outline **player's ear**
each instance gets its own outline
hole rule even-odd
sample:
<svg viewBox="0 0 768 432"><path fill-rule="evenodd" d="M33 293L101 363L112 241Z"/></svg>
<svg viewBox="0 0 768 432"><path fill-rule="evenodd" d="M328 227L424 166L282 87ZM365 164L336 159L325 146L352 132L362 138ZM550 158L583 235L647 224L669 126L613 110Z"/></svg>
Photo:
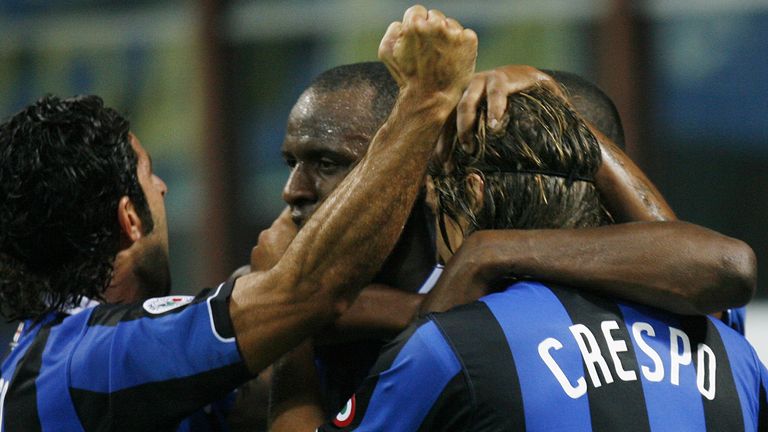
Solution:
<svg viewBox="0 0 768 432"><path fill-rule="evenodd" d="M119 202L117 212L118 221L121 229L121 238L130 245L143 237L143 228L141 219L136 211L134 204L128 196L123 196Z"/></svg>
<svg viewBox="0 0 768 432"><path fill-rule="evenodd" d="M470 207L476 214L482 207L484 202L484 180L478 173L469 173L465 179L465 185Z"/></svg>

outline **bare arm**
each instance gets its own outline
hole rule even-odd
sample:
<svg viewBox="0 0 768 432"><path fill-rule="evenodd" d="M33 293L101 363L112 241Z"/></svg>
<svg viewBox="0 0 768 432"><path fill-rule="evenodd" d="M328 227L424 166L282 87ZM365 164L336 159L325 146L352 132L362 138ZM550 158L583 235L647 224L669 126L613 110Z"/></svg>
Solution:
<svg viewBox="0 0 768 432"><path fill-rule="evenodd" d="M347 308L363 284L370 278L394 245L418 191L427 160L432 151L442 125L454 107L474 67L477 41L474 33L423 9L415 6L407 11L402 24L393 22L382 41L379 54L402 88L391 116L375 136L366 155L300 231L276 266L269 271L250 274L238 279L230 301L230 312L238 343L246 363L252 372L258 372Z"/></svg>
<svg viewBox="0 0 768 432"><path fill-rule="evenodd" d="M599 141L601 149L602 162L595 179L604 204L612 215L617 223L637 221L673 221L677 219L673 211L659 191L634 162L603 134L590 124L590 129Z"/></svg>
<svg viewBox="0 0 768 432"><path fill-rule="evenodd" d="M425 296L400 290L389 286L374 284L366 287L347 311L333 323L333 326L315 337L315 342L319 344L329 344L375 338L392 338L407 327L418 313L423 300Z"/></svg>
<svg viewBox="0 0 768 432"><path fill-rule="evenodd" d="M440 311L484 295L488 282L510 275L573 285L601 294L625 299L684 314L710 313L745 304L751 296L754 285L755 256L750 248L742 242L698 226L682 222L635 223L585 229L553 230L479 231L468 238L444 272L443 276L422 307L422 312Z"/></svg>

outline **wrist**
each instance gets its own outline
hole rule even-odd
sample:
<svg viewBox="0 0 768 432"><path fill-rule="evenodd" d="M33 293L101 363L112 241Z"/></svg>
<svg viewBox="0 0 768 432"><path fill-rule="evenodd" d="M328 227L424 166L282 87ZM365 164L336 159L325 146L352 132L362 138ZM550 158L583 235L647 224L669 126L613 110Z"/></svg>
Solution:
<svg viewBox="0 0 768 432"><path fill-rule="evenodd" d="M516 274L520 247L524 241L524 233L512 230L506 230L502 232L486 231L479 231L473 234L469 239L470 250L476 258L471 269L475 283L490 284L505 276Z"/></svg>
<svg viewBox="0 0 768 432"><path fill-rule="evenodd" d="M427 121L431 120L436 122L443 123L453 111L458 103L461 95L461 89L440 91L427 90L418 85L411 85L406 84L401 89L398 97L397 106L401 106L406 108L410 112L418 113L420 117Z"/></svg>

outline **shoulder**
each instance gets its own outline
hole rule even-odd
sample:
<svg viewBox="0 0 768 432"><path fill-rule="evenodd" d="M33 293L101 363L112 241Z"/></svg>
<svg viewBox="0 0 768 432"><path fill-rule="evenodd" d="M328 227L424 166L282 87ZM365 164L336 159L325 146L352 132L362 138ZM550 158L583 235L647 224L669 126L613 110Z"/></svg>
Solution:
<svg viewBox="0 0 768 432"><path fill-rule="evenodd" d="M384 347L381 354L374 367L373 371L381 371L394 368L403 369L403 363L408 363L407 369L411 369L415 372L422 369L431 369L439 365L447 373L456 373L460 366L457 355L453 350L448 340L433 317L429 316L414 323Z"/></svg>
<svg viewBox="0 0 768 432"><path fill-rule="evenodd" d="M320 431L383 430L413 431L418 430L463 430L450 425L464 424L473 407L467 400L467 388L460 361L433 319L428 317L415 323L384 348L370 375L337 416L329 423L321 427ZM447 428L438 425L449 425Z"/></svg>
<svg viewBox="0 0 768 432"><path fill-rule="evenodd" d="M228 301L235 282L228 281L213 289L208 288L201 290L196 296L184 295L175 295L149 298L141 302L129 304L102 304L94 307L87 321L88 328L112 328L120 326L125 331L129 328L144 329L156 327L167 327L171 322L182 321L208 323L215 336L222 341L234 342L234 332L229 318Z"/></svg>

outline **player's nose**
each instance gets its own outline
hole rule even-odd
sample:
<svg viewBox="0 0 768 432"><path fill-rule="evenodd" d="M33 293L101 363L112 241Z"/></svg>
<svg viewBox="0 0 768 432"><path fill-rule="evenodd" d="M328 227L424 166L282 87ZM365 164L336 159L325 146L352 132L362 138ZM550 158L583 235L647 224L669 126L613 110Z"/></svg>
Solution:
<svg viewBox="0 0 768 432"><path fill-rule="evenodd" d="M318 196L315 184L310 175L309 176L299 164L292 171L283 189L282 196L285 202L292 207L304 206L313 204L318 201Z"/></svg>

